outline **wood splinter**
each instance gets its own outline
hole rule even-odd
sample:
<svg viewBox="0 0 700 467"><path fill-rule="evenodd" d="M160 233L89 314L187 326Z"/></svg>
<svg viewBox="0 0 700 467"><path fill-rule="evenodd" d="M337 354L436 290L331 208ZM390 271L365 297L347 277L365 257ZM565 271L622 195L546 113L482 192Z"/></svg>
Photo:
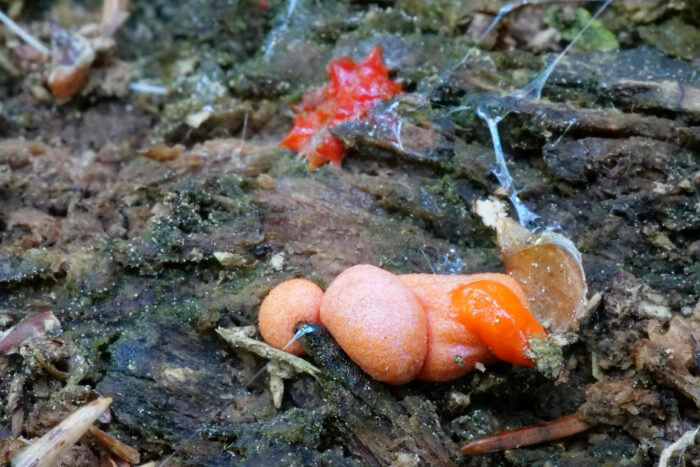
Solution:
<svg viewBox="0 0 700 467"><path fill-rule="evenodd" d="M94 437L97 441L103 445L112 453L121 459L131 464L138 464L140 461L140 456L137 450L128 445L93 425L88 428L87 433Z"/></svg>
<svg viewBox="0 0 700 467"><path fill-rule="evenodd" d="M523 447L564 438L587 430L593 426L575 413L547 422L518 429L502 431L494 434L482 437L472 441L461 448L462 454L475 455Z"/></svg>

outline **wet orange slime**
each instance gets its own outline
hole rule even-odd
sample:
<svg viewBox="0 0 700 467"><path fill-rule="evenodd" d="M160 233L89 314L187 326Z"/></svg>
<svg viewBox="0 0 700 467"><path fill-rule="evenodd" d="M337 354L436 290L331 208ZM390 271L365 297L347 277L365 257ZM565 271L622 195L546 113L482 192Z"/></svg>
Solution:
<svg viewBox="0 0 700 467"><path fill-rule="evenodd" d="M492 352L500 359L514 364L534 368L534 363L525 355L529 347L528 341L534 337L545 337L546 333L534 317L517 296L512 289L500 282L489 280L481 280L457 287L451 293L452 313L453 319L472 331L487 344Z"/></svg>

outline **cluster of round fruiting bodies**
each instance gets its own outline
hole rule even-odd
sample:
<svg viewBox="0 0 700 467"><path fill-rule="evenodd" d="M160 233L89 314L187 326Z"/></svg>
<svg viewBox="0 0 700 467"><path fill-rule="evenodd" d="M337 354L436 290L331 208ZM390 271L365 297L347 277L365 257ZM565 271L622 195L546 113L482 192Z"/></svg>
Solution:
<svg viewBox="0 0 700 467"><path fill-rule="evenodd" d="M335 278L324 293L316 284L304 279L289 280L272 289L261 305L259 315L260 332L268 344L300 355L303 351L298 342L288 345L294 336L297 322L319 322L325 326L350 358L374 379L391 384L402 384L415 379L427 381L445 381L459 377L473 370L477 364L488 364L500 360L527 367L535 366L527 355L531 338L546 338L547 334L529 310L527 298L521 286L508 275L492 273L465 275L411 274L397 275L372 265L358 265L349 268Z"/></svg>

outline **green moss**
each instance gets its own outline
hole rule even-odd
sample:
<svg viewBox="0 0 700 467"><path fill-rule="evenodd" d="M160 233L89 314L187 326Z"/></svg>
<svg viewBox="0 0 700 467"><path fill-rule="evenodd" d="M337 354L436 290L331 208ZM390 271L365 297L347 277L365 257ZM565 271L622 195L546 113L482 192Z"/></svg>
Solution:
<svg viewBox="0 0 700 467"><path fill-rule="evenodd" d="M563 39L567 41L573 40L576 36L588 23L591 19L591 14L586 8L577 8L572 11L572 8L553 5L547 8L545 15L545 20L549 26L553 27L559 31ZM575 46L585 51L604 50L617 48L619 45L616 35L605 28L600 20L596 19L577 41Z"/></svg>
<svg viewBox="0 0 700 467"><path fill-rule="evenodd" d="M614 463L621 463L625 460L634 458L640 449L637 441L630 437L623 435L611 436L603 438L598 442L588 447L588 451L593 457L601 462L607 461Z"/></svg>
<svg viewBox="0 0 700 467"><path fill-rule="evenodd" d="M110 254L106 254L102 248L89 248L72 252L67 257L67 261L68 265L65 283L66 288L74 295L88 296L95 299L107 296L114 287L117 280L115 276L116 271Z"/></svg>
<svg viewBox="0 0 700 467"><path fill-rule="evenodd" d="M243 189L244 179L233 175L210 179L191 177L183 179L169 196L166 205L167 213L150 220L144 235L131 241L113 240L109 247L118 262L130 268L139 269L145 274L155 274L163 264L180 264L195 263L212 260L215 251L224 251L241 256L243 265L247 262L249 248L260 241L260 216L249 195Z"/></svg>
<svg viewBox="0 0 700 467"><path fill-rule="evenodd" d="M490 434L498 429L497 421L492 412L488 408L482 407L469 407L467 413L452 421L452 428L455 434L460 440L460 442L466 443L483 436Z"/></svg>
<svg viewBox="0 0 700 467"><path fill-rule="evenodd" d="M255 423L212 426L206 430L210 435L220 439L229 440L235 440L227 444L226 450L246 458L281 444L288 449L292 446L302 446L312 449L318 449L321 443L321 437L328 414L327 408L315 410L306 410L298 408L294 408Z"/></svg>
<svg viewBox="0 0 700 467"><path fill-rule="evenodd" d="M320 437L323 430L323 423L327 415L325 409L318 411L308 411L294 408L284 414L287 416L282 420L275 420L275 423L268 424L266 433L269 438L277 438L291 444L302 444L311 448L317 447L320 443Z"/></svg>

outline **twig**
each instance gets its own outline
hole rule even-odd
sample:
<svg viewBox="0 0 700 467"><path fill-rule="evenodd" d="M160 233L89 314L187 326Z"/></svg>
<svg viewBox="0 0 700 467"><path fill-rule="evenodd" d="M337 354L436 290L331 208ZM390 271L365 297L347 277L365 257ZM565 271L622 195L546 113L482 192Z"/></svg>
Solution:
<svg viewBox="0 0 700 467"><path fill-rule="evenodd" d="M263 342L248 337L246 328L222 328L220 327L215 330L221 337L234 347L250 351L264 358L281 362L286 363L298 373L306 373L316 378L320 377L320 369L303 359L286 352L274 348Z"/></svg>
<svg viewBox="0 0 700 467"><path fill-rule="evenodd" d="M467 444L461 448L462 454L473 455L522 447L555 440L585 431L593 426L582 419L576 413L544 423L513 430L504 431L477 439Z"/></svg>
<svg viewBox="0 0 700 467"><path fill-rule="evenodd" d="M140 460L140 456L137 450L117 439L93 425L88 428L87 433L94 437L97 441L106 447L112 453L130 464L137 464Z"/></svg>
<svg viewBox="0 0 700 467"><path fill-rule="evenodd" d="M17 455L11 461L12 467L50 467L58 464L58 460L64 452L75 444L95 421L111 404L113 398L101 398L83 406L66 418L62 422Z"/></svg>

